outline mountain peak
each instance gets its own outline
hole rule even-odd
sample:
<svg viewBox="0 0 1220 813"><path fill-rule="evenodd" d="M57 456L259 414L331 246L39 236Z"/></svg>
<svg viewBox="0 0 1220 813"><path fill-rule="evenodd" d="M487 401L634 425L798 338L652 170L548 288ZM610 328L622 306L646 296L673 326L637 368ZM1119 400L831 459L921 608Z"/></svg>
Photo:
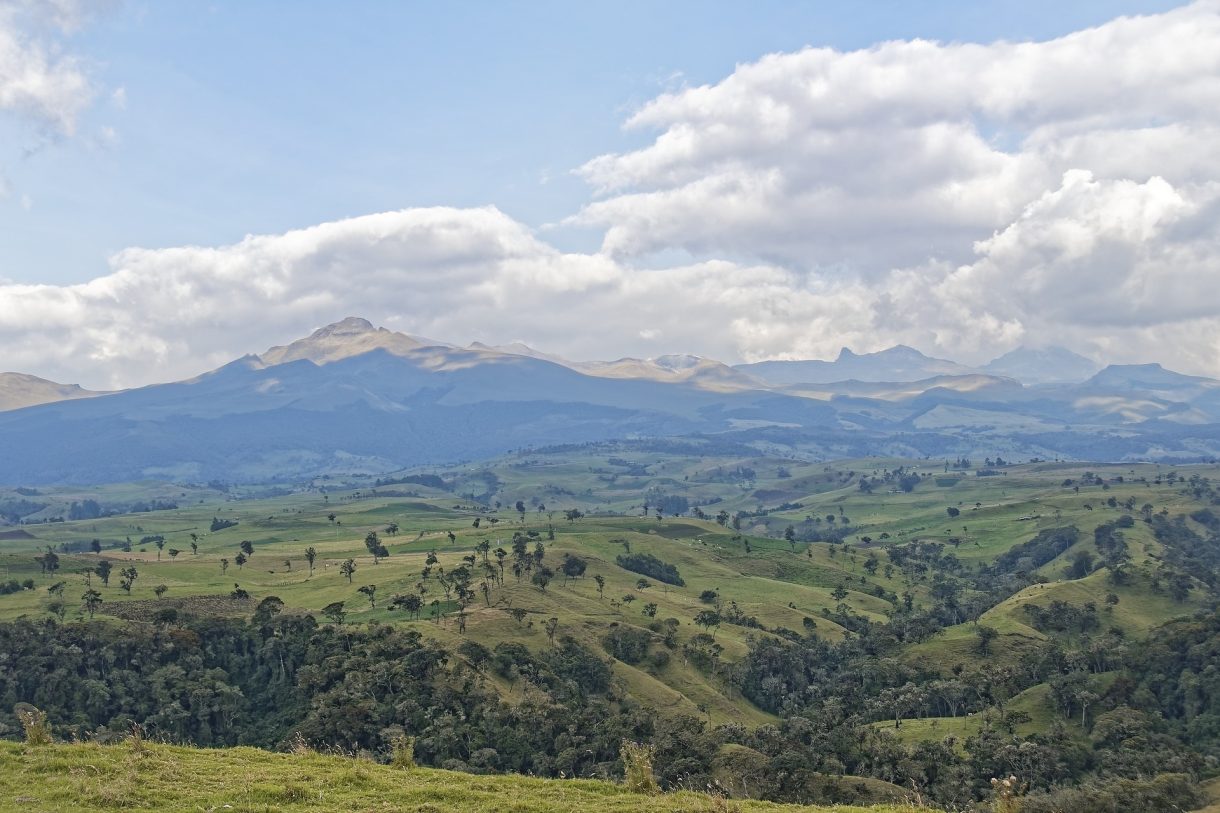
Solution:
<svg viewBox="0 0 1220 813"><path fill-rule="evenodd" d="M1015 378L1027 384L1081 383L1099 371L1099 366L1091 360L1063 347L1052 345L1040 348L1021 346L993 360L981 368L984 372Z"/></svg>
<svg viewBox="0 0 1220 813"><path fill-rule="evenodd" d="M370 321L361 317L349 316L339 321L318 329L310 335L309 339L317 339L330 336L355 336L378 331Z"/></svg>
<svg viewBox="0 0 1220 813"><path fill-rule="evenodd" d="M309 360L319 365L363 354L375 350L384 350L396 355L405 355L423 346L424 342L407 335L376 327L368 320L358 317L349 317L317 329L308 336L284 346L272 347L259 357L263 364L269 366L300 360Z"/></svg>

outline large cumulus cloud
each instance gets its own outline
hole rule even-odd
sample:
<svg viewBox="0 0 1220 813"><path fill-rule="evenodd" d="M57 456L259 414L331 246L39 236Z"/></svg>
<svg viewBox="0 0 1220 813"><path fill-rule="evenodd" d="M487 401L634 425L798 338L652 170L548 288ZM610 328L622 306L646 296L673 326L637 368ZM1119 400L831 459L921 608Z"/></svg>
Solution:
<svg viewBox="0 0 1220 813"><path fill-rule="evenodd" d="M598 156L579 170L605 197L587 205L575 220L606 228L605 251L629 257L679 246L696 253L760 257L796 267L881 272L936 256L955 261L968 259L972 242L1008 225L1026 206L1073 168L1142 181L1157 174L1176 184L1219 175L1220 159L1214 145L1220 132L1220 3L1204 2L1161 15L1121 19L1051 41L1038 43L949 44L902 40L847 53L824 47L773 55L740 67L722 82L661 96L647 104L626 122L630 128L660 131L653 143L631 152Z"/></svg>

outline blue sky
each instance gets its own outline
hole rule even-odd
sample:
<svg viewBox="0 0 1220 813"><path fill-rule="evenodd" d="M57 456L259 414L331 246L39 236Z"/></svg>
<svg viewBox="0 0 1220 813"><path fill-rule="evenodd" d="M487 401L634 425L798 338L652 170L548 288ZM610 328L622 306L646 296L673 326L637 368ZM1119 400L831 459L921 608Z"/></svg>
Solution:
<svg viewBox="0 0 1220 813"><path fill-rule="evenodd" d="M570 172L597 154L627 150L649 142L652 133L622 131L628 113L667 89L715 82L764 54L823 44L847 51L890 39L929 38L950 41L1047 39L1124 14L1172 8L1172 2L955 2L613 2L279 3L127 2L57 38L88 65L96 92L73 137L51 137L0 111L0 166L10 193L0 200L0 279L58 284L83 281L105 273L107 257L129 246L225 245L250 234L274 233L345 217L415 206L491 204L535 229L574 214L590 197L590 186ZM548 240L563 248L589 250L600 242L600 229L564 228L547 231Z"/></svg>
<svg viewBox="0 0 1220 813"><path fill-rule="evenodd" d="M779 358L834 358L843 346L865 353L904 343L929 354L978 365L1017 347L1065 346L1100 363L1162 362L1178 370L1220 377L1220 151L1220 0L1177 2L687 2L207 3L128 0L0 0L0 368L104 388L189 377L348 316L457 344L521 342L578 360L693 353L732 362Z"/></svg>

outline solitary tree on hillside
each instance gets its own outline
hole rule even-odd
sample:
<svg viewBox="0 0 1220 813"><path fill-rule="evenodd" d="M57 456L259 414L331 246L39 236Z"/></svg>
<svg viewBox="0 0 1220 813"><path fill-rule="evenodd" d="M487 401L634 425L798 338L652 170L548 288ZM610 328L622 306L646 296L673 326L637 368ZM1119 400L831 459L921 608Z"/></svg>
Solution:
<svg viewBox="0 0 1220 813"><path fill-rule="evenodd" d="M326 605L321 609L322 614L336 624L341 625L343 624L346 614L344 607L345 603L341 601Z"/></svg>
<svg viewBox="0 0 1220 813"><path fill-rule="evenodd" d="M350 585L354 573L356 569L356 565L353 559L349 558L341 564L340 569L341 574L346 577Z"/></svg>
<svg viewBox="0 0 1220 813"><path fill-rule="evenodd" d="M248 560L246 556L243 552L239 552L234 559L234 561L238 566L240 570Z"/></svg>
<svg viewBox="0 0 1220 813"><path fill-rule="evenodd" d="M314 567L317 556L317 550L312 546L306 548L305 553L305 557L308 563L310 576L312 576L314 572Z"/></svg>
<svg viewBox="0 0 1220 813"><path fill-rule="evenodd" d="M246 554L247 557L252 556L254 552L254 548L252 542L248 540L243 540L240 544L240 548L242 552Z"/></svg>
<svg viewBox="0 0 1220 813"><path fill-rule="evenodd" d="M553 617L548 619L544 626L549 641L552 646L554 646L554 641L558 626L559 621L557 617Z"/></svg>
<svg viewBox="0 0 1220 813"><path fill-rule="evenodd" d="M161 556L161 552L164 547L166 543L164 538L159 535L153 540L158 552L157 557L159 562Z"/></svg>
<svg viewBox="0 0 1220 813"><path fill-rule="evenodd" d="M129 595L133 585L138 576L138 572L134 566L130 566L120 571L120 587Z"/></svg>
<svg viewBox="0 0 1220 813"><path fill-rule="evenodd" d="M91 551L96 554L100 554L102 549L101 545L100 540L95 538L91 542Z"/></svg>
<svg viewBox="0 0 1220 813"><path fill-rule="evenodd" d="M103 600L101 593L91 588L83 594L82 598L83 606L91 620L96 612Z"/></svg>
<svg viewBox="0 0 1220 813"><path fill-rule="evenodd" d="M113 566L109 560L101 560L96 566L95 571L105 586L108 586L110 576Z"/></svg>
<svg viewBox="0 0 1220 813"><path fill-rule="evenodd" d="M154 593L156 594L157 598L161 598L167 592L168 588L165 584L158 584L154 589Z"/></svg>
<svg viewBox="0 0 1220 813"><path fill-rule="evenodd" d="M605 579L603 575L597 573L594 578L599 596L599 600L604 598Z"/></svg>
<svg viewBox="0 0 1220 813"><path fill-rule="evenodd" d="M698 626L703 627L711 633L714 639L715 633L711 631L713 627L718 628L721 623L721 616L713 610L702 610L694 617L694 623Z"/></svg>
<svg viewBox="0 0 1220 813"><path fill-rule="evenodd" d="M532 583L539 587L542 592L545 592L547 586L554 576L554 572L548 567L540 565L535 568L531 579Z"/></svg>
<svg viewBox="0 0 1220 813"><path fill-rule="evenodd" d="M358 592L362 593L369 599L370 607L375 609L375 605L376 585L366 585L358 589Z"/></svg>
<svg viewBox="0 0 1220 813"><path fill-rule="evenodd" d="M227 568L229 565L229 560L226 558L221 558L220 562L222 570L222 575L227 573Z"/></svg>
<svg viewBox="0 0 1220 813"><path fill-rule="evenodd" d="M379 564L379 559L389 555L388 551L381 543L375 531L371 531L366 535L365 542L366 548L373 557L374 564Z"/></svg>
<svg viewBox="0 0 1220 813"><path fill-rule="evenodd" d="M168 552L172 560L176 559L176 557L180 554L180 550L173 548L169 548Z"/></svg>

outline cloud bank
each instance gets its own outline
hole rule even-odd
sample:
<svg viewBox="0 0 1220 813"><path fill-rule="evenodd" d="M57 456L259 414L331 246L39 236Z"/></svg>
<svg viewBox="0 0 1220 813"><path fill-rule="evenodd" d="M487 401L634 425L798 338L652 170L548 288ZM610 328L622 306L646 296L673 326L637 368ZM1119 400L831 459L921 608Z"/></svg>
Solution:
<svg viewBox="0 0 1220 813"><path fill-rule="evenodd" d="M1220 2L1201 2L1161 15L1119 19L1048 42L977 45L902 40L850 53L821 48L764 57L716 83L659 96L630 117L626 126L656 133L651 143L635 151L597 156L578 169L596 195L572 220L604 229L603 248L592 254L564 253L495 208L406 210L359 217L282 234L250 237L232 246L125 250L114 256L107 275L73 286L0 285L0 366L98 386L125 386L193 375L251 350L290 340L323 323L356 313L396 329L460 342L520 340L576 358L691 352L732 360L833 356L844 344L865 352L901 342L975 363L1023 344L1063 344L1107 361L1163 361L1188 372L1220 373L1220 119ZM690 263L658 266L675 248L689 253ZM4 37L0 26L0 88L4 88Z"/></svg>

